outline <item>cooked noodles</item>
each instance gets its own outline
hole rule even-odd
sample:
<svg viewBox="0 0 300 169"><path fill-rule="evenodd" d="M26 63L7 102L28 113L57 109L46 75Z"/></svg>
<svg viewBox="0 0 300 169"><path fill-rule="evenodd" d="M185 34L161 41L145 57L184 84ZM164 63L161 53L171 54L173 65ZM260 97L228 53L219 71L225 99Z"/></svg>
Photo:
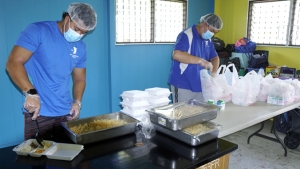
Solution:
<svg viewBox="0 0 300 169"><path fill-rule="evenodd" d="M120 120L114 119L98 119L100 120L95 120L91 122L82 124L80 124L77 126L70 127L70 130L76 134L81 134L98 130L106 129L119 126L126 124L127 124L127 122L121 119Z"/></svg>
<svg viewBox="0 0 300 169"><path fill-rule="evenodd" d="M194 125L186 128L182 130L190 134L194 135L198 135L202 133L204 133L212 129L209 128L209 127L204 124L199 123L199 124Z"/></svg>
<svg viewBox="0 0 300 169"><path fill-rule="evenodd" d="M207 108L195 105L185 104L184 105L177 107L174 109L171 108L171 109L164 110L156 109L155 112L163 115L168 117L172 119L181 119L195 115L200 114L206 111L207 109Z"/></svg>

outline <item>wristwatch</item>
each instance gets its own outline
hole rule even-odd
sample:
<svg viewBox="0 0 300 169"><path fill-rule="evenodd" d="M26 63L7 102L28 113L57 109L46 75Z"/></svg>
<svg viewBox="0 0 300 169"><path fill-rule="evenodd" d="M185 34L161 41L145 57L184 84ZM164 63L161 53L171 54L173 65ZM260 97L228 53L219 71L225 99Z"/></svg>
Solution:
<svg viewBox="0 0 300 169"><path fill-rule="evenodd" d="M33 95L38 94L37 90L35 89L30 89L25 93L28 94Z"/></svg>

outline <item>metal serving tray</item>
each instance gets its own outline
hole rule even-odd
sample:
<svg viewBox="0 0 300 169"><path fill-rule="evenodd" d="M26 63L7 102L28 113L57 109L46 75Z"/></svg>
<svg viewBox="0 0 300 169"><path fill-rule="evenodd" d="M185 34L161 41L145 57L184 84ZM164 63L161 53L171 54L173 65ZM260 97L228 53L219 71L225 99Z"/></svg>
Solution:
<svg viewBox="0 0 300 169"><path fill-rule="evenodd" d="M155 136L150 140L159 147L165 148L183 157L192 161L195 161L205 157L206 156L215 153L218 149L218 140L216 139L209 141L198 146L194 146L188 145L163 133L157 132Z"/></svg>
<svg viewBox="0 0 300 169"><path fill-rule="evenodd" d="M78 144L87 144L112 138L113 138L131 133L134 133L136 130L136 125L139 121L131 117L119 112L115 112L117 113L112 113L96 116L81 119L73 121L67 122L63 122L62 125L65 130L66 135L75 143ZM78 126L80 124L88 123L100 119L121 119L127 122L127 124L120 126L115 127L102 130L99 130L91 132L80 134L76 134L69 129L74 126Z"/></svg>
<svg viewBox="0 0 300 169"><path fill-rule="evenodd" d="M219 106L205 103L194 100L192 100L188 102L181 102L173 104L171 104L167 106L163 106L150 109L146 110L149 114L151 122L169 129L175 131L182 130L182 129L192 125L198 123L209 121L214 119L217 117L217 113L220 108ZM183 117L178 119L172 118L168 116L155 112L158 110L172 108L172 106L175 106L179 104L180 105L185 105L183 104L197 106L199 107L199 111L198 113Z"/></svg>
<svg viewBox="0 0 300 169"><path fill-rule="evenodd" d="M157 131L161 132L174 138L181 141L193 146L197 146L204 143L214 139L218 137L219 133L219 128L220 130L221 126L215 123L211 122L204 122L206 123L201 123L208 126L212 129L204 133L202 133L199 135L193 135L183 131L173 131L159 125L155 124L153 124Z"/></svg>

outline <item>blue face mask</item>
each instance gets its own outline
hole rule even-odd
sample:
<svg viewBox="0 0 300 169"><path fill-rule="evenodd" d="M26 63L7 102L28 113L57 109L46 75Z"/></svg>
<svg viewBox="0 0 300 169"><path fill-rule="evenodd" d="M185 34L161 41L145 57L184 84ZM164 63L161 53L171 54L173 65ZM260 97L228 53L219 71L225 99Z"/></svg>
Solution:
<svg viewBox="0 0 300 169"><path fill-rule="evenodd" d="M83 34L81 35L75 31L70 27L70 20L69 23L69 27L68 31L64 33L64 35L65 39L69 42L76 42L80 40L84 35ZM64 28L65 30L65 26L64 24Z"/></svg>
<svg viewBox="0 0 300 169"><path fill-rule="evenodd" d="M202 33L202 38L205 39L211 39L213 36L215 34L210 31L208 29L206 32Z"/></svg>

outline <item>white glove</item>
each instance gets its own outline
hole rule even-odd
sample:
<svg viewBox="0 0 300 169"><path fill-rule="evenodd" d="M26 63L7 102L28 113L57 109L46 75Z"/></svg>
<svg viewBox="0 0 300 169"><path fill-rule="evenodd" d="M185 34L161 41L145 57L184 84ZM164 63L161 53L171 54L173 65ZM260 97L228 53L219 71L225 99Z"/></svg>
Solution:
<svg viewBox="0 0 300 169"><path fill-rule="evenodd" d="M40 106L40 97L37 95L35 95L27 94L25 100L24 105L23 105L26 110L30 113L33 113L32 120L34 120L39 116Z"/></svg>
<svg viewBox="0 0 300 169"><path fill-rule="evenodd" d="M73 100L75 101L72 101L72 104L70 112L69 111L68 121L74 120L78 118L80 114L81 104L81 102L77 100Z"/></svg>
<svg viewBox="0 0 300 169"><path fill-rule="evenodd" d="M201 66L205 69L209 70L211 73L213 69L213 64L212 66L211 62L209 62L203 59L201 59L200 64L199 62L200 66Z"/></svg>

